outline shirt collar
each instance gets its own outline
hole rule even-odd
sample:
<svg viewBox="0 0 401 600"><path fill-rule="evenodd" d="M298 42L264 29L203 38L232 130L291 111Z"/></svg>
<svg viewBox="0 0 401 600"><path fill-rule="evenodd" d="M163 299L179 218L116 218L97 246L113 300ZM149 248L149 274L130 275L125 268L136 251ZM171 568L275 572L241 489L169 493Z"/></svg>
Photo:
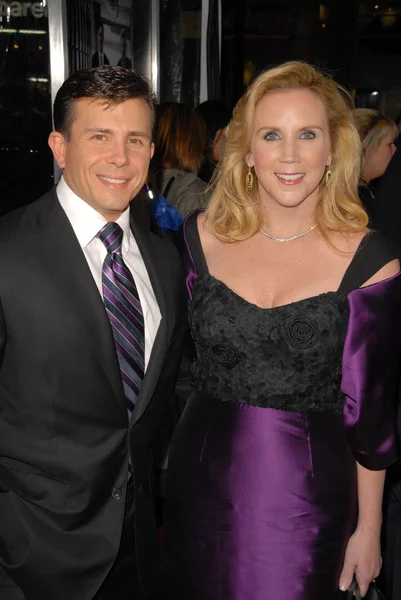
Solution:
<svg viewBox="0 0 401 600"><path fill-rule="evenodd" d="M97 211L73 192L62 177L57 187L57 194L59 201L69 220L77 238L81 248L86 248L97 235L102 228L108 221ZM123 247L124 251L128 252L130 247L130 208L128 207L119 217L116 221L123 230Z"/></svg>

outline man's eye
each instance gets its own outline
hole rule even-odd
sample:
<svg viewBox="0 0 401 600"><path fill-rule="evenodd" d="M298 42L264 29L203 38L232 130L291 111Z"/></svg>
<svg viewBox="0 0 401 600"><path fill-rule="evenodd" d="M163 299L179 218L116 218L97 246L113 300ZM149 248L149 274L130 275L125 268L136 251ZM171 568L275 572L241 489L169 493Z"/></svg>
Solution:
<svg viewBox="0 0 401 600"><path fill-rule="evenodd" d="M301 134L301 138L304 139L314 139L316 136L314 132L310 131L305 131Z"/></svg>
<svg viewBox="0 0 401 600"><path fill-rule="evenodd" d="M135 145L139 145L143 146L144 144L142 139L138 138L131 138L130 141L130 143Z"/></svg>
<svg viewBox="0 0 401 600"><path fill-rule="evenodd" d="M107 139L105 134L95 134L92 138L92 139L100 141L103 141Z"/></svg>

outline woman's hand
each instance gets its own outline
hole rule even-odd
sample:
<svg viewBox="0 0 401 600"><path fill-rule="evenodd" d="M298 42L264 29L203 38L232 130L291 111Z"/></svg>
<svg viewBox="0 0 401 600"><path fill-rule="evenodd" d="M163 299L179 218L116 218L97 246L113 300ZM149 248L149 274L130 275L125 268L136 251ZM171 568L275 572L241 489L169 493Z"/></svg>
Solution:
<svg viewBox="0 0 401 600"><path fill-rule="evenodd" d="M380 573L382 562L380 550L380 533L358 526L353 535L351 536L347 546L342 572L340 578L340 589L346 591L351 585L354 573L355 573L362 597L366 595L369 585Z"/></svg>

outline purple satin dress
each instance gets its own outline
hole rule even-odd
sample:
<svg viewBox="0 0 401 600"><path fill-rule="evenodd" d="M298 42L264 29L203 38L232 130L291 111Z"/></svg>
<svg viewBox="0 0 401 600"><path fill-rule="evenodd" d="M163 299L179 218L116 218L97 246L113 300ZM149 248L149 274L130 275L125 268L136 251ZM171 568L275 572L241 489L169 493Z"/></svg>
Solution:
<svg viewBox="0 0 401 600"><path fill-rule="evenodd" d="M341 290L273 309L262 309L248 303L206 272L204 261L193 258L195 252L189 240L189 269L187 282L190 293L190 325L196 348L194 371L194 391L176 431L170 454L164 527L161 597L165 600L333 600L337 597L339 577L347 542L355 525L357 513L356 486L356 460L369 469L384 469L397 458L394 409L400 351L401 275L346 294ZM364 250L367 260L375 243L374 236Z"/></svg>

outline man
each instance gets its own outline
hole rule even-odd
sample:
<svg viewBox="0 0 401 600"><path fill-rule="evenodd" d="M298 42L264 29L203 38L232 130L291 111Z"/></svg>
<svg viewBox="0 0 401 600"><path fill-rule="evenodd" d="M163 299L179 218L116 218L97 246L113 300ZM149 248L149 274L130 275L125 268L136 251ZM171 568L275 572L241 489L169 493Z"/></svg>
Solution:
<svg viewBox="0 0 401 600"><path fill-rule="evenodd" d="M128 68L132 68L132 64L130 59L128 58L126 53L127 49L127 34L125 29L122 29L120 34L121 50L122 55L117 64L119 66L125 67Z"/></svg>
<svg viewBox="0 0 401 600"><path fill-rule="evenodd" d="M97 33L97 41L98 47L97 51L93 54L92 59L92 67L104 66L105 65L111 65L107 56L104 52L104 27L103 23L100 23Z"/></svg>
<svg viewBox="0 0 401 600"><path fill-rule="evenodd" d="M152 133L155 100L146 80L133 71L119 67L100 67L73 74L60 88L54 103L55 131L50 134L49 143L63 176L57 187L32 204L0 220L0 464L0 600L137 600L151 596L157 560L153 494L152 447L159 419L174 384L186 325L185 297L180 262L173 245L150 231L146 208L136 196L145 183L153 150Z"/></svg>

